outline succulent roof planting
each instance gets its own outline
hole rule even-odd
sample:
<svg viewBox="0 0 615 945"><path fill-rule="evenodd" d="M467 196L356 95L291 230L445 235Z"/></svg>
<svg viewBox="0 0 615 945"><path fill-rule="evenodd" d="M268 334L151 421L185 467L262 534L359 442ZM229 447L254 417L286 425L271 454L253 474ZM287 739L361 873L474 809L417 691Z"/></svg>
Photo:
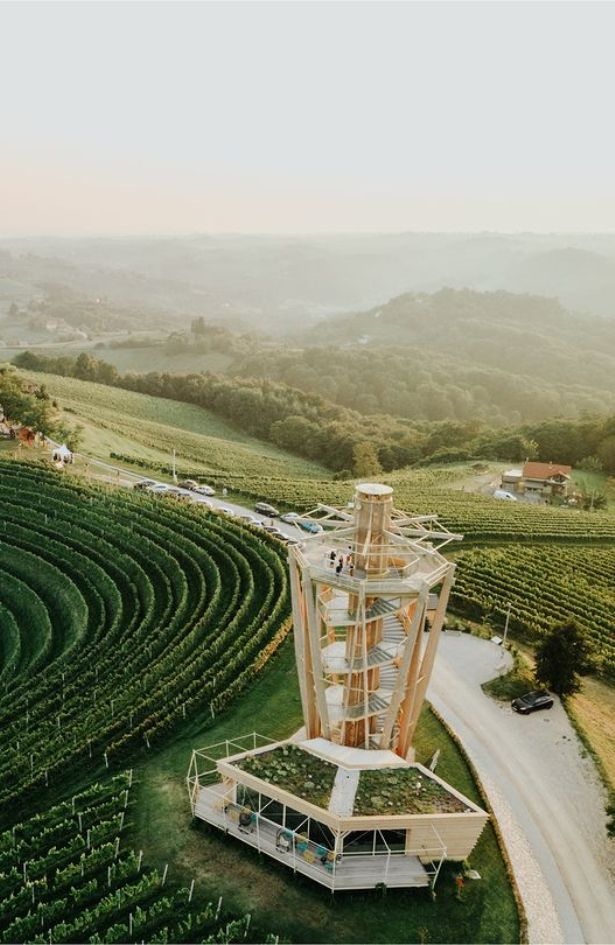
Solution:
<svg viewBox="0 0 615 945"><path fill-rule="evenodd" d="M412 814L461 813L467 809L465 804L455 795L450 792L438 781L430 777L418 768L409 767L405 768L388 768L362 771L355 797L353 815L360 816L390 814Z"/></svg>
<svg viewBox="0 0 615 945"><path fill-rule="evenodd" d="M338 767L292 744L286 744L272 750L252 755L237 762L237 766L248 773L273 785L277 785L311 803L327 809Z"/></svg>

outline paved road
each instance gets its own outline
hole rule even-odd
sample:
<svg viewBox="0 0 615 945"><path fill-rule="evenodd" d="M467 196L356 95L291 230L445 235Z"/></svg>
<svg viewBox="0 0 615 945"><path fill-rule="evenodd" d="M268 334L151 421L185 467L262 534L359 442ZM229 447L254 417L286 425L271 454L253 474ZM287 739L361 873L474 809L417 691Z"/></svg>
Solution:
<svg viewBox="0 0 615 945"><path fill-rule="evenodd" d="M491 642L466 635L443 635L428 697L461 739L482 780L502 831L528 915L530 943L615 943L615 841L609 841L605 833L604 792L593 763L587 756L559 702L551 710L524 717L513 713L509 706L494 701L483 693L479 684L498 674L507 655Z"/></svg>
<svg viewBox="0 0 615 945"><path fill-rule="evenodd" d="M502 831L528 916L530 943L589 943L599 945L615 945L615 917L614 842L607 839L605 829L605 795L592 760L587 757L560 703L551 710L526 717L518 716L507 707L484 695L479 685L504 670L509 655L490 642L466 635L446 635L442 638L428 697L461 739L480 776ZM87 457L80 458L103 469L108 479L128 485L143 477ZM216 507L226 507L237 514L256 514L250 509L216 497L206 500ZM293 538L303 534L294 526L279 522L275 523Z"/></svg>
<svg viewBox="0 0 615 945"><path fill-rule="evenodd" d="M205 497L182 489L194 503L200 503L211 506L216 509L227 509L237 516L250 515L261 523L272 524L285 534L294 539L305 538L307 533L291 523L285 523L278 519L273 520L256 512L254 509L231 502L225 497L218 495ZM133 488L136 482L147 478L165 485L172 485L170 481L157 480L142 473L136 473L130 470L75 452L74 456L82 463L101 471L102 475L98 477L116 485ZM61 445L47 437L48 444L56 447ZM165 501L164 497L160 496L160 501Z"/></svg>

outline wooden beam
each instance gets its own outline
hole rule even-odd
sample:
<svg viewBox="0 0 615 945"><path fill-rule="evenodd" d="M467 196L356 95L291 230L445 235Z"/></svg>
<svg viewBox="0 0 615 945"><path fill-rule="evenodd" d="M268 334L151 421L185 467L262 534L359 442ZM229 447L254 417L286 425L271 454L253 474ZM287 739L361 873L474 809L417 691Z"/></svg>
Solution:
<svg viewBox="0 0 615 945"><path fill-rule="evenodd" d="M389 747L393 728L401 702L407 688L412 656L414 652L419 631L422 624L427 602L429 588L424 584L419 594L411 625L408 634L400 667L397 685L393 692L390 705L386 715L379 746L382 750Z"/></svg>
<svg viewBox="0 0 615 945"><path fill-rule="evenodd" d="M313 685L323 738L330 739L330 724L325 693L324 674L322 662L321 639L320 626L322 621L315 599L318 592L318 584L311 580L308 568L303 570L303 596L305 602Z"/></svg>
<svg viewBox="0 0 615 945"><path fill-rule="evenodd" d="M420 666L420 678L415 691L414 702L411 712L406 737L405 748L406 753L411 745L421 709L431 676L440 635L446 613L449 596L453 585L455 566L451 563L443 583L433 623L429 633L428 643Z"/></svg>

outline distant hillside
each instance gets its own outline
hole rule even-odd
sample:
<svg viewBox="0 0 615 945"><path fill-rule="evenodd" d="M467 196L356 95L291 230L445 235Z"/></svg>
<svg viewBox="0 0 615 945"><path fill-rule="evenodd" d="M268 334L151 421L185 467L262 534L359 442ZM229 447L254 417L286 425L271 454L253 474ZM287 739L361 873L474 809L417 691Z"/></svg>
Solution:
<svg viewBox="0 0 615 945"><path fill-rule="evenodd" d="M105 299L109 304L166 315L168 321L178 322L197 314L241 331L256 329L277 335L338 313L365 309L404 293L434 292L445 286L483 291L503 289L558 297L564 306L585 313L615 318L615 235L398 233L325 236L231 236L197 235L189 237L0 240L0 276L24 284L55 283L87 297Z"/></svg>
<svg viewBox="0 0 615 945"><path fill-rule="evenodd" d="M239 373L270 378L308 390L365 413L381 411L402 417L433 420L478 418L493 422L525 422L560 415L577 416L585 412L602 413L615 407L615 321L572 315L556 300L504 292L478 293L473 291L445 289L433 294L406 294L367 311L334 318L297 336L297 346L259 352L244 358L235 370Z"/></svg>

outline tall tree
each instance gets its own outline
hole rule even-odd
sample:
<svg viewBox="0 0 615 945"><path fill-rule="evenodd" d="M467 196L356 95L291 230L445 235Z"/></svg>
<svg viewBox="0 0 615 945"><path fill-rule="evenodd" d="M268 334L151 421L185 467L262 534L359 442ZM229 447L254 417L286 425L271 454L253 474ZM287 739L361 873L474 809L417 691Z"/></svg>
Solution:
<svg viewBox="0 0 615 945"><path fill-rule="evenodd" d="M355 444L353 448L353 463L355 475L359 477L377 477L382 474L382 470L375 445L371 442L367 441L362 441Z"/></svg>
<svg viewBox="0 0 615 945"><path fill-rule="evenodd" d="M564 698L578 691L580 687L580 676L585 675L594 668L590 645L583 631L573 621L554 627L542 640L537 649L536 656L536 679Z"/></svg>

